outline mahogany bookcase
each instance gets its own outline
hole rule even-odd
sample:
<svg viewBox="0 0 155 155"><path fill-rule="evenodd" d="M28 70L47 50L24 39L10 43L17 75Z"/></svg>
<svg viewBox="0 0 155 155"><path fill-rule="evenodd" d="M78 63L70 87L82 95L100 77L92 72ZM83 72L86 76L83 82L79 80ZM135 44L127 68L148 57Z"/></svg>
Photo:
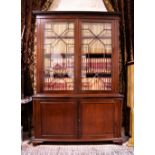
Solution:
<svg viewBox="0 0 155 155"><path fill-rule="evenodd" d="M102 141L106 141L121 142L121 123L122 109L123 95L119 93L119 30L119 13L95 12L64 12L50 11L46 12L42 11L34 11L37 25L37 51L36 80L37 82L36 93L33 97L34 136L33 143L50 142L79 142Z"/></svg>

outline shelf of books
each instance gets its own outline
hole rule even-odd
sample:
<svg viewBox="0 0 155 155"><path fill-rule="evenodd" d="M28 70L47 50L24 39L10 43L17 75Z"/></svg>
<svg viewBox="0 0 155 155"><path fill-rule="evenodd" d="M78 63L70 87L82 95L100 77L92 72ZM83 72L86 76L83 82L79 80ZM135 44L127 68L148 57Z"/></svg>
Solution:
<svg viewBox="0 0 155 155"><path fill-rule="evenodd" d="M112 65L112 52L111 33L111 23L83 23L82 26L82 56L81 54L82 60L82 69L81 73L82 81L82 90L99 90L108 91L112 90L112 71L111 73Z"/></svg>
<svg viewBox="0 0 155 155"><path fill-rule="evenodd" d="M74 24L71 22L53 22L51 23L46 23L44 27L44 90L48 91L51 90L55 90L62 91L69 90L69 91L74 89Z"/></svg>

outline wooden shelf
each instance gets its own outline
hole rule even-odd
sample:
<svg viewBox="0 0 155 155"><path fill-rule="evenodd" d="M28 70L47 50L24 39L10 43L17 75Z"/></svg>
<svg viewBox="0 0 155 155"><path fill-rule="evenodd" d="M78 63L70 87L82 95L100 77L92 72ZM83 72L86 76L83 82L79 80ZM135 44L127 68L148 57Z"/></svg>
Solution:
<svg viewBox="0 0 155 155"><path fill-rule="evenodd" d="M82 56L86 56L86 58L112 58L112 54L106 53L83 53Z"/></svg>
<svg viewBox="0 0 155 155"><path fill-rule="evenodd" d="M74 56L74 53L68 53L58 52L56 53L45 53L44 56L46 58L50 58L50 60L52 55L52 58L57 59L67 58L70 57Z"/></svg>
<svg viewBox="0 0 155 155"><path fill-rule="evenodd" d="M112 77L111 74L107 73L87 73L85 74L86 78L92 78L97 77L95 78L106 77Z"/></svg>

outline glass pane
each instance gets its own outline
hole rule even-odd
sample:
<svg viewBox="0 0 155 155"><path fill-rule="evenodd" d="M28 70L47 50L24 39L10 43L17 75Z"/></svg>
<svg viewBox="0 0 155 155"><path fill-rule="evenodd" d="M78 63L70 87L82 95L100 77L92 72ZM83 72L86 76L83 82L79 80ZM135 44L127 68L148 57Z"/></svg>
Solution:
<svg viewBox="0 0 155 155"><path fill-rule="evenodd" d="M112 62L111 63L112 57L112 41L111 36L112 38L111 27L111 23L83 23L82 26L82 70L81 74L82 78L82 90L104 90L108 91L112 89L112 78L111 74Z"/></svg>
<svg viewBox="0 0 155 155"><path fill-rule="evenodd" d="M44 90L61 90L59 91L68 90L73 90L74 88L74 24L70 22L52 22L50 23L46 23L44 29Z"/></svg>

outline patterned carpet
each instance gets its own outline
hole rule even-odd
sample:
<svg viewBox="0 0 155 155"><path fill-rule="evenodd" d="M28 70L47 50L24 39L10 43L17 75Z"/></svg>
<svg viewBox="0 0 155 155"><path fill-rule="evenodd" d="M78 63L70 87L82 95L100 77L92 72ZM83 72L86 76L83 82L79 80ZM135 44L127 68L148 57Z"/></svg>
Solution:
<svg viewBox="0 0 155 155"><path fill-rule="evenodd" d="M134 153L133 147L129 147L126 145L42 145L34 146L27 144L23 144L22 147L21 155L133 155Z"/></svg>

